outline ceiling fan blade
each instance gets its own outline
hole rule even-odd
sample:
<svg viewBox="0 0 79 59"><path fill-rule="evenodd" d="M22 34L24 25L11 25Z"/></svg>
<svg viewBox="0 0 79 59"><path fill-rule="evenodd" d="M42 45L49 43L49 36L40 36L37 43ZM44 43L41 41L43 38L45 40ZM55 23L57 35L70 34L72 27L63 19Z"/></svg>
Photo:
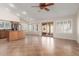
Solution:
<svg viewBox="0 0 79 59"><path fill-rule="evenodd" d="M31 6L34 7L40 7L38 6Z"/></svg>
<svg viewBox="0 0 79 59"><path fill-rule="evenodd" d="M54 3L48 3L47 6L55 5L54 4Z"/></svg>
<svg viewBox="0 0 79 59"><path fill-rule="evenodd" d="M47 8L43 8L47 11L49 11L49 9Z"/></svg>
<svg viewBox="0 0 79 59"><path fill-rule="evenodd" d="M41 3L38 5L43 6L47 5L45 4L47 3Z"/></svg>
<svg viewBox="0 0 79 59"><path fill-rule="evenodd" d="M54 3L41 3L37 6L31 6L34 7L39 7L39 8L44 10L49 11L48 6L54 5Z"/></svg>

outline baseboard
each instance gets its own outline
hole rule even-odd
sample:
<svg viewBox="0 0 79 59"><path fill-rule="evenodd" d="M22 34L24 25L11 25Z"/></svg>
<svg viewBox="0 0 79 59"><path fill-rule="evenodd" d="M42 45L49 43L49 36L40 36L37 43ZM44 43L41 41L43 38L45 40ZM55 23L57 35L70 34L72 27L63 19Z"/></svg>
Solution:
<svg viewBox="0 0 79 59"><path fill-rule="evenodd" d="M74 40L72 39L68 39L64 38L54 37L52 38L59 39L70 40Z"/></svg>

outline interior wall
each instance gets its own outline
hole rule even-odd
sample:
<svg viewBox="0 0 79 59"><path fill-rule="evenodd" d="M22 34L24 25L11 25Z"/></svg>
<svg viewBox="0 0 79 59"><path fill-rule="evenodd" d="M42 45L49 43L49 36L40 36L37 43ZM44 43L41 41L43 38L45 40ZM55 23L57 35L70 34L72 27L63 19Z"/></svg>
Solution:
<svg viewBox="0 0 79 59"><path fill-rule="evenodd" d="M75 14L73 18L73 29L72 27L73 31L73 39L76 40L77 40L77 15Z"/></svg>
<svg viewBox="0 0 79 59"><path fill-rule="evenodd" d="M79 12L78 10L77 17L77 41L79 44Z"/></svg>
<svg viewBox="0 0 79 59"><path fill-rule="evenodd" d="M66 39L75 40L77 39L77 28L76 30L77 26L75 25L77 25L76 21L77 23L76 19L76 15L72 15L74 16L65 17L57 18L56 20L56 18L52 20L37 20L39 21L34 20L29 22L29 24L38 24L38 31L36 32L30 31L32 32L27 32L27 34L37 34L42 35L42 24L40 23L47 22L54 22L53 26L54 25L53 33L53 37L58 38ZM68 19L66 20L71 19L72 19L72 33L70 34L66 33L68 34L64 33L57 33L56 31L56 27L55 29L56 25L56 23L55 25L56 21L62 21ZM79 23L78 24L79 26ZM79 27L78 26L78 28L79 28ZM60 29L59 28L59 30L60 30ZM78 31L78 33L79 33L79 32Z"/></svg>
<svg viewBox="0 0 79 59"><path fill-rule="evenodd" d="M57 38L68 39L72 39L72 35L74 34L70 33L72 34L64 33L59 33L55 31L58 30L60 31L60 29L56 29L57 25L56 27L56 20L54 23L54 37ZM61 19L60 21L62 21Z"/></svg>
<svg viewBox="0 0 79 59"><path fill-rule="evenodd" d="M54 22L53 37L65 39L76 40L76 35L75 34L77 33L75 27L76 29L76 20L75 22L76 18L74 14L73 16L65 17L57 18L56 20L56 18L52 20L45 20L41 21L43 20L38 21L39 25L40 25L39 28L40 32L39 30L40 36L42 32L42 27L41 23L46 22ZM56 23L55 25L56 21L61 21L65 19L65 20L68 19L72 19L72 33L71 34L61 33L56 33L56 27L55 29L56 25ZM59 28L59 30L60 30L60 29Z"/></svg>
<svg viewBox="0 0 79 59"><path fill-rule="evenodd" d="M55 29L56 30L55 28L54 29L54 37L59 38L68 39L72 40L76 40L77 37L76 32L77 34L76 30L77 26L76 28L76 19L75 15L71 16L65 18L61 18L55 21L54 22L54 27L55 27L55 23L56 21L60 21L68 19L66 20L71 19L72 19L72 33L66 33L68 34L64 33L56 33ZM60 29L59 28L59 30L60 30Z"/></svg>

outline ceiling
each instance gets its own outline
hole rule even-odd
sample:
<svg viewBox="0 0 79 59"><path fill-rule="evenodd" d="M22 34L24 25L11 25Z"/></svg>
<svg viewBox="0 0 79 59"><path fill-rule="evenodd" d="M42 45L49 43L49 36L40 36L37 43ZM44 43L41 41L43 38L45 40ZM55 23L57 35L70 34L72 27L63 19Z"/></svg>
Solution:
<svg viewBox="0 0 79 59"><path fill-rule="evenodd" d="M6 3L2 5L6 6L9 10L10 9L11 12L21 18L26 20L30 19L33 20L31 19L39 20L43 20L56 18L61 17L69 16L73 15L77 12L79 5L78 3L56 3L52 6L49 7L50 11L48 11L48 12L44 10L40 10L40 8L38 7L31 7L33 6L37 6L40 4L36 3L11 3L13 4L8 3L10 4ZM26 12L26 13L25 14L25 12Z"/></svg>

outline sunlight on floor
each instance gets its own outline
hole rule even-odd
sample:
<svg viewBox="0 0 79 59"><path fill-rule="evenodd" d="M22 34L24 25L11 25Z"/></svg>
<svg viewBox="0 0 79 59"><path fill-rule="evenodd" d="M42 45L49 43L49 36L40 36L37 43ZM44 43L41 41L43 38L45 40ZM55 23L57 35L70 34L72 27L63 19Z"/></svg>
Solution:
<svg viewBox="0 0 79 59"><path fill-rule="evenodd" d="M55 48L53 47L55 46L54 43L54 38L50 37L42 37L42 46L49 50L50 51Z"/></svg>

